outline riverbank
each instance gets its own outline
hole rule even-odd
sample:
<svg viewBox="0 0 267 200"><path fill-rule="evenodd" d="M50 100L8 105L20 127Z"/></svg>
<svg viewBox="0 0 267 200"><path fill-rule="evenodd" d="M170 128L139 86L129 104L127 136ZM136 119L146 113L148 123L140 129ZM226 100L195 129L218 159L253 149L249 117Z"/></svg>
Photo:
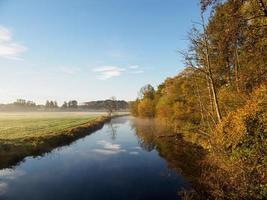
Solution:
<svg viewBox="0 0 267 200"><path fill-rule="evenodd" d="M0 120L0 123L5 124L1 127L0 140L0 169L9 167L16 164L21 161L28 156L37 156L49 152L55 148L60 146L67 145L79 138L83 137L103 127L104 123L110 120L110 118L105 116L82 116L84 117L51 118L43 118L33 119L29 118L23 119L20 118L11 120L6 119L4 120Z"/></svg>
<svg viewBox="0 0 267 200"><path fill-rule="evenodd" d="M77 199L81 200L94 199L138 200L159 199L178 200L177 192L185 188L190 188L190 185L186 177L175 171L172 166L172 160L174 159L188 169L187 165L191 166L202 157L190 158L191 163L184 159L191 152L191 148L186 152L187 145L183 145L182 149L172 143L174 141L169 137L170 145L166 142L158 148L154 146L153 138L147 141L146 136L155 134L153 130L158 130L157 126L149 121L141 120L136 121L134 117L116 117L104 125L101 129L70 144L54 150L44 156L32 157L27 158L24 162L19 164L12 168L0 170L0 185L6 187L0 194L0 199L21 200L19 199L36 200L59 199L70 200ZM142 133L137 131L147 127L147 132ZM178 154L175 148L181 150ZM164 135L161 131L159 134Z"/></svg>

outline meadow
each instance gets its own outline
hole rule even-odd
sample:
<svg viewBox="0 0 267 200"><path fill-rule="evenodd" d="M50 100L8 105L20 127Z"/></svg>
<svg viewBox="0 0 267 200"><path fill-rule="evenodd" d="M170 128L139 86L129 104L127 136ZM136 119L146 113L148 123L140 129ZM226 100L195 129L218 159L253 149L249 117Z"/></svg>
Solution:
<svg viewBox="0 0 267 200"><path fill-rule="evenodd" d="M36 156L48 152L57 147L64 145L69 144L75 140L93 132L102 127L105 122L110 119L103 113L77 112L13 112L9 113L0 113L0 168L4 168L17 163L27 156Z"/></svg>
<svg viewBox="0 0 267 200"><path fill-rule="evenodd" d="M94 120L100 116L105 114L103 113L76 112L18 112L12 113L0 113L0 140L10 140L25 139L35 137L42 137L49 136L57 134L61 134L62 131L82 125Z"/></svg>

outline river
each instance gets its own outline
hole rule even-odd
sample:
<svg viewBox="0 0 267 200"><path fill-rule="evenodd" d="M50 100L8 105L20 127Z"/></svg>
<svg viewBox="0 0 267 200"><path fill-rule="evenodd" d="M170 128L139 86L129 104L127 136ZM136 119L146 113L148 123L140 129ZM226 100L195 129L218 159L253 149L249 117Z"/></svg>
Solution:
<svg viewBox="0 0 267 200"><path fill-rule="evenodd" d="M197 175L197 171L196 158L191 156L193 151L199 151L194 147L189 145L180 138L164 137L161 136L170 134L165 130L160 130L155 124L148 120L140 120L128 116L111 119L111 122L105 124L103 128L81 139L77 140L69 145L57 148L51 152L37 157L27 157L15 167L0 170L0 200L43 200L62 199L67 200L71 199L114 200L135 200L162 199L166 200L179 199L178 192L191 187L190 181L193 176L192 171ZM198 154L197 158L202 156Z"/></svg>

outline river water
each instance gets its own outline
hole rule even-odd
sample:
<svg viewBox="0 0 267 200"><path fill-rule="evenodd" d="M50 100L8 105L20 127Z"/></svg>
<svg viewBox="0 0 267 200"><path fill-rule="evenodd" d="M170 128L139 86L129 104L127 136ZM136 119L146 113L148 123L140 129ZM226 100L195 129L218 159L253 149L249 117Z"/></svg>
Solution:
<svg viewBox="0 0 267 200"><path fill-rule="evenodd" d="M190 188L189 180L192 170L198 172L194 168L194 162L192 157L186 157L192 155L192 148L187 146L185 151L184 142L175 142L173 137L165 137L169 139L159 139L161 134L169 134L164 131L160 131L154 124L147 120L139 120L132 117L120 117L114 119L110 122L105 124L103 128L85 137L74 142L68 146L58 148L47 154L37 157L28 157L16 166L11 168L0 170L0 200L50 200L59 199L66 200L71 199L90 200L152 200L161 199L166 200L179 199L178 192L185 188ZM190 174L188 177L181 174ZM190 151L190 155L186 154Z"/></svg>

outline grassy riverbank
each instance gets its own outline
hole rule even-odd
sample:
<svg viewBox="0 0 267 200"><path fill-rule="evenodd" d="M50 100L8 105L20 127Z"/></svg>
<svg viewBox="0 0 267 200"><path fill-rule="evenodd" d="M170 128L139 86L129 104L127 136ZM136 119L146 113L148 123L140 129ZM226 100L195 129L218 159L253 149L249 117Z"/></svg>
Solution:
<svg viewBox="0 0 267 200"><path fill-rule="evenodd" d="M57 147L68 144L75 140L88 134L102 127L105 122L109 120L107 117L95 114L81 113L0 113L0 168L5 168L18 162L27 156L33 156L48 152Z"/></svg>

